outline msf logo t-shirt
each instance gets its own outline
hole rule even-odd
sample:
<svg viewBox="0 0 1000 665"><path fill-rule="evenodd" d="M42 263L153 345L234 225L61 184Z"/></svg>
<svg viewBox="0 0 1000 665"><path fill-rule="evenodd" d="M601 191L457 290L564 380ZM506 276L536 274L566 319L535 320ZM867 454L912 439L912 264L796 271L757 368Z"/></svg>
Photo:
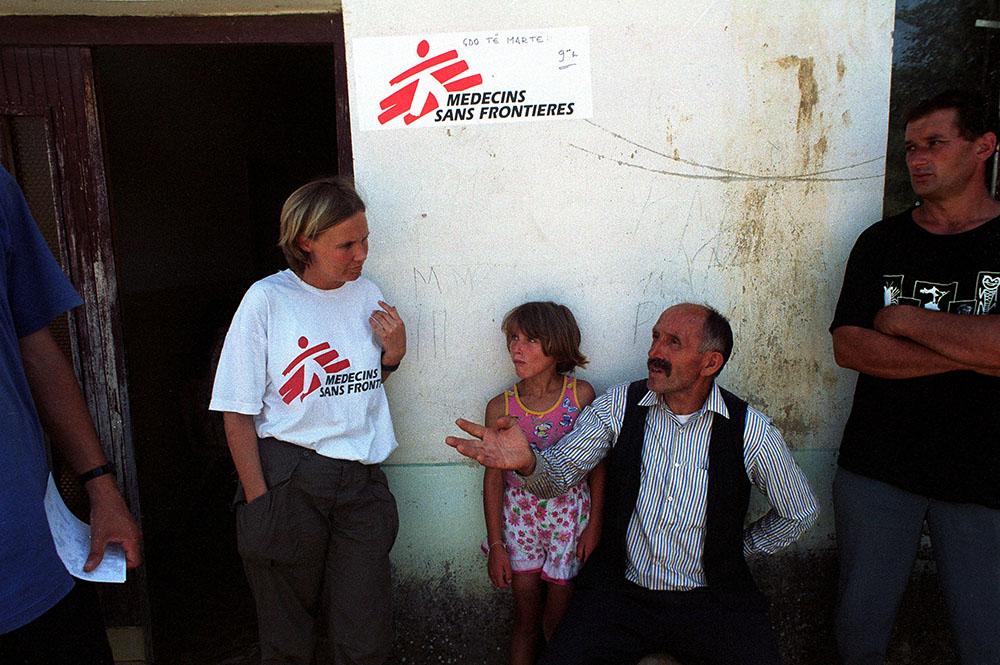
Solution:
<svg viewBox="0 0 1000 665"><path fill-rule="evenodd" d="M381 387L380 369L370 369L359 372L347 371L351 366L350 360L341 356L339 352L325 341L310 347L308 337L299 337L298 346L304 350L292 360L282 373L287 379L278 391L286 404L291 404L296 400L303 400L317 391L320 398L334 397L357 392L364 392Z"/></svg>
<svg viewBox="0 0 1000 665"><path fill-rule="evenodd" d="M328 291L309 286L290 270L285 270L255 283L245 295L228 332L216 376L210 409L253 415L258 436L274 438L313 449L328 457L374 463L382 461L397 447L381 378L381 350L367 320L383 295L375 285L363 278Z"/></svg>

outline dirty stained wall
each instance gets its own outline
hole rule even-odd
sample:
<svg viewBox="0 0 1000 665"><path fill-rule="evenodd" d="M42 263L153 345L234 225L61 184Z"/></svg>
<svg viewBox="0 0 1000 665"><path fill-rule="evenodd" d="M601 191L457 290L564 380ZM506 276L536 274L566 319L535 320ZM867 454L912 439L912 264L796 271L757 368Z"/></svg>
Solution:
<svg viewBox="0 0 1000 665"><path fill-rule="evenodd" d="M354 127L356 175L371 204L374 228L372 274L403 307L410 324L411 358L394 383L407 402L395 410L403 445L396 463L440 463L456 459L437 443L456 414L479 414L486 398L507 384L509 371L496 324L506 309L527 297L552 296L574 306L584 330L584 346L593 360L585 376L602 387L641 373L648 331L661 307L680 299L706 300L724 310L736 324L738 352L725 380L774 415L796 449L834 449L851 378L833 368L826 332L845 254L857 231L880 214L890 58L892 3L720 3L694 8L635 3L609 11L608 5L562 11L533 3L462 13L426 6L376 12L365 2L344 7L349 51L352 37L500 29L522 26L590 26L595 117L545 122L364 132Z"/></svg>
<svg viewBox="0 0 1000 665"><path fill-rule="evenodd" d="M477 546L483 535L479 472L441 444L456 417L481 417L485 402L514 379L498 328L503 313L525 299L553 299L570 305L579 320L590 365L581 374L599 390L643 375L650 328L663 308L683 299L711 303L731 318L737 349L721 380L774 418L820 497L823 513L819 525L782 557L754 564L763 589L776 599L774 615L788 663L826 663L833 653L831 627L835 567L830 481L856 375L835 367L828 329L849 249L860 230L881 216L894 3L888 0L787 1L690 3L653 1L583 3L501 2L458 7L451 3L344 0L356 178L367 200L372 234L369 273L407 320L410 350L403 368L387 383L401 446L390 462L390 477L401 508L401 534L393 555L398 572L401 644L429 643L420 654L455 657L457 662L501 662L509 596L490 590ZM356 38L584 26L590 29L593 117L526 123L362 131L356 103L360 87L381 83L357 78L350 43Z"/></svg>
<svg viewBox="0 0 1000 665"><path fill-rule="evenodd" d="M441 4L345 2L356 180L367 198L372 229L370 275L399 307L408 325L411 346L406 363L388 384L401 446L392 459L393 480L407 517L395 558L402 571L429 575L446 561L460 587L485 588L475 546L482 534L478 470L466 466L441 442L457 416L480 417L487 399L507 385L513 377L497 327L505 311L525 299L550 298L570 304L581 325L590 366L581 374L599 389L643 375L649 330L661 309L682 299L709 302L731 317L736 333L736 353L722 380L776 420L825 504L824 519L802 547L828 547L832 530L828 488L855 375L835 368L827 331L847 254L857 232L880 216L889 87L893 3L886 1L799 2L631 3L499 3L467 9ZM362 37L589 26L594 106L593 118L539 122L361 131L354 100L360 86L380 84L355 77L350 40Z"/></svg>

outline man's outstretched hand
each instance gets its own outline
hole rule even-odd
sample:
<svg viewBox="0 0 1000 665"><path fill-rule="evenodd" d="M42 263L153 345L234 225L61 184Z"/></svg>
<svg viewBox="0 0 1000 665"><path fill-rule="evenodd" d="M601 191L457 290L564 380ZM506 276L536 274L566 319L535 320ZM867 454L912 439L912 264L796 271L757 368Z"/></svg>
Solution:
<svg viewBox="0 0 1000 665"><path fill-rule="evenodd" d="M506 416L498 419L495 427L488 427L462 419L456 421L457 427L476 438L466 439L452 436L446 437L446 443L463 455L472 459L487 467L499 469L514 470L523 475L530 475L535 469L535 457L524 434L516 424L516 419Z"/></svg>

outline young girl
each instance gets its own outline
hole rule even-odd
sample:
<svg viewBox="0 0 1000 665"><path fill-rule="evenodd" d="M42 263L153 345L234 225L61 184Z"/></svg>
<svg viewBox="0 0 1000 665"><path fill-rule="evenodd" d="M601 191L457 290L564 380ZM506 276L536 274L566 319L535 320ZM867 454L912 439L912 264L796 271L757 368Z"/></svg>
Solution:
<svg viewBox="0 0 1000 665"><path fill-rule="evenodd" d="M514 619L510 664L517 665L535 664L540 636L550 640L564 613L571 593L569 583L600 539L605 470L602 462L583 482L557 497L543 500L528 492L515 472L486 469L484 479L484 504L490 579L497 588L513 587ZM595 399L593 386L567 373L588 363L579 350L581 333L569 308L550 302L527 302L508 313L501 324L519 382L491 400L486 407L485 424L490 427L502 416L514 416L534 448L541 450L555 443L571 429L581 409Z"/></svg>

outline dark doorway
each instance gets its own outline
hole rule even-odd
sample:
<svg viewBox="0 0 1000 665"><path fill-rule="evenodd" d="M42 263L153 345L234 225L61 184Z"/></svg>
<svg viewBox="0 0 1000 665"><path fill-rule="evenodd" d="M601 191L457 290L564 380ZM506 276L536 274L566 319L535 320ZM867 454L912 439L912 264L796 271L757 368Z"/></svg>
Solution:
<svg viewBox="0 0 1000 665"><path fill-rule="evenodd" d="M207 411L217 349L239 299L252 282L285 266L276 244L280 205L293 189L314 177L338 172L333 45L234 45L230 46L118 46L93 48L96 95L104 134L108 184L146 548L153 645L156 663L251 663L256 632L253 607L236 550L231 503L236 483L219 416Z"/></svg>

